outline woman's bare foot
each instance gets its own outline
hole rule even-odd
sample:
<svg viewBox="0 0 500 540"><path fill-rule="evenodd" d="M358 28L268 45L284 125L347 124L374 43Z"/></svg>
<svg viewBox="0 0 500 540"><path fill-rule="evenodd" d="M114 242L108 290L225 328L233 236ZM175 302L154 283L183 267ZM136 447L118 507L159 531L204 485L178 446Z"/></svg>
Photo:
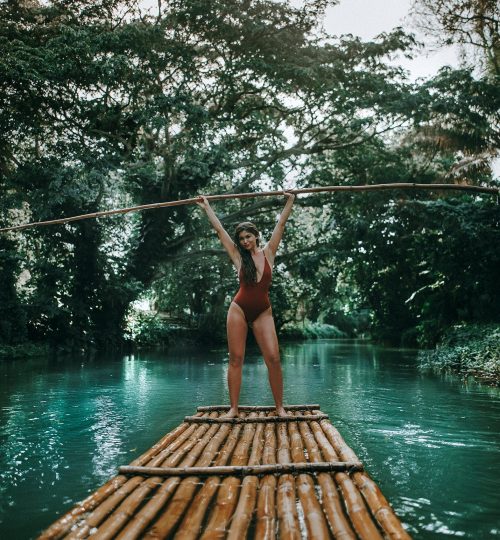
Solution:
<svg viewBox="0 0 500 540"><path fill-rule="evenodd" d="M290 415L285 411L286 410L282 407L278 407L277 406L276 411L277 416L282 417L286 417Z"/></svg>
<svg viewBox="0 0 500 540"><path fill-rule="evenodd" d="M232 407L231 407L227 413L221 416L223 418L233 418L238 417L238 408Z"/></svg>

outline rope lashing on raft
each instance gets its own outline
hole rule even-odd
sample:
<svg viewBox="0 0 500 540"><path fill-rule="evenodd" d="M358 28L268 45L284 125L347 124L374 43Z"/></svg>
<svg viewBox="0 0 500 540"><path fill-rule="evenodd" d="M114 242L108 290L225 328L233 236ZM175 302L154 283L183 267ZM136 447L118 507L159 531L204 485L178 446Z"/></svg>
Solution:
<svg viewBox="0 0 500 540"><path fill-rule="evenodd" d="M405 183L391 183L387 184L380 184L345 186L330 186L261 192L219 194L205 196L210 201L278 196L283 195L284 191L295 194L317 193L324 192L340 192L345 191L350 192L365 191L411 189L436 191L443 190L451 190L482 193L499 196L500 188L492 187L473 186L460 184L427 184ZM34 227L68 223L81 220L97 218L114 215L167 207L194 204L200 201L200 196L179 200L154 203L125 208L102 211L57 219L30 223L8 227L0 228L0 232L15 231Z"/></svg>

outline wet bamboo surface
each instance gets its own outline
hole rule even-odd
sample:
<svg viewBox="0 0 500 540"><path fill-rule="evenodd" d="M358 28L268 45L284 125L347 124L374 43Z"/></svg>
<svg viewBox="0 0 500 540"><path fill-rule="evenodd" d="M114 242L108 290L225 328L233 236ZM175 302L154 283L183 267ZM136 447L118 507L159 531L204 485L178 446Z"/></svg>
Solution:
<svg viewBox="0 0 500 540"><path fill-rule="evenodd" d="M96 539L174 538L178 540L197 539L302 539L406 539L410 538L384 496L365 470L355 454L317 405L294 405L286 408L290 417L281 422L272 407L241 407L240 418L250 421L238 422L223 421L227 406L199 407L195 416L190 417L128 466L120 467L120 473L63 516L40 535L39 539L76 539L89 537Z"/></svg>

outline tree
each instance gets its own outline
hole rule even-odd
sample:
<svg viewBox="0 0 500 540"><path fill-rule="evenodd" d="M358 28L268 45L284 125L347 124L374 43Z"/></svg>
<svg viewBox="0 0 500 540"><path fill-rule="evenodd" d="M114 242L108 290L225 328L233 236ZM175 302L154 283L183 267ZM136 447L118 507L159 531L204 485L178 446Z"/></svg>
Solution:
<svg viewBox="0 0 500 540"><path fill-rule="evenodd" d="M281 187L290 170L297 174L307 170L314 156L368 143L376 134L390 131L405 121L409 112L405 99L410 89L399 70L386 62L392 53L410 48L414 40L399 30L368 43L347 36L335 42L320 32L318 22L327 2L315 0L296 8L284 2L260 1L253 2L177 0L160 7L158 13L144 13L136 1L99 0L5 3L0 10L1 54L0 64L1 183L5 189L14 190L35 219L96 210L111 202L131 201L141 203L185 197L201 192L253 190L262 182ZM162 212L146 212L128 221L122 231L112 222L66 227L57 236L41 230L31 238L38 258L31 266L35 296L46 300L58 290L58 300L43 324L43 335L51 334L57 339L70 334L86 342L120 341L122 319L131 301L152 284L159 273L199 235L200 227L189 208L179 207ZM233 219L274 207L267 201L226 207ZM57 277L48 272L48 267L61 269Z"/></svg>
<svg viewBox="0 0 500 540"><path fill-rule="evenodd" d="M500 76L500 64L499 13L497 0L415 0L413 7L414 16L419 27L439 45L460 44L463 48L464 56L478 57L485 73L496 77Z"/></svg>

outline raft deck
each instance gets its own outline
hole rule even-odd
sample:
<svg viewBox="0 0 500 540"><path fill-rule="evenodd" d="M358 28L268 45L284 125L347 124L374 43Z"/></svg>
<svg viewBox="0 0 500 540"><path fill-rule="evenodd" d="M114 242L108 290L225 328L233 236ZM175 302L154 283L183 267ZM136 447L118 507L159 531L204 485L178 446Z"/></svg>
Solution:
<svg viewBox="0 0 500 540"><path fill-rule="evenodd" d="M259 406L240 407L240 417L233 419L222 418L228 406L199 407L196 415L185 418L184 422L165 436L149 450L130 464L119 468L120 473L67 513L42 533L39 539L71 539L91 537L96 539L173 538L177 540L224 538L239 540L246 538L267 539L277 538L292 539L406 539L410 537L380 490L364 469L358 458L317 405L285 406L290 416L286 418L275 417L275 407Z"/></svg>

